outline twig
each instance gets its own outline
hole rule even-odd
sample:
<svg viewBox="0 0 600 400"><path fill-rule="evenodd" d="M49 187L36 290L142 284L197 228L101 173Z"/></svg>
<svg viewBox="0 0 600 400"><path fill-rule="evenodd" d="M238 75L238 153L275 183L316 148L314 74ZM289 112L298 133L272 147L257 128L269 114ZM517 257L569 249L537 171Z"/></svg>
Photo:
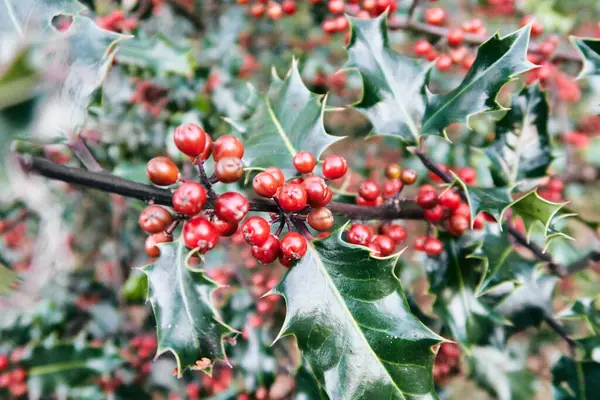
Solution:
<svg viewBox="0 0 600 400"><path fill-rule="evenodd" d="M392 30L404 30L441 37L447 37L450 30L444 27L431 25L429 24L413 20L406 22L404 21L394 20L388 22L388 28ZM577 62L581 62L581 59L577 53L568 51L556 50L551 57L556 60ZM489 37L468 33L464 33L464 39L465 43L476 45L480 45L490 38ZM534 46L529 48L529 53L541 54L542 52L540 46ZM346 7L345 12L350 15L355 15L355 10L351 7Z"/></svg>
<svg viewBox="0 0 600 400"><path fill-rule="evenodd" d="M407 20L409 24L412 21L414 13L418 7L420 2L420 0L413 0L408 10L407 15Z"/></svg>
<svg viewBox="0 0 600 400"><path fill-rule="evenodd" d="M98 172L103 170L102 166L98 162L87 146L84 139L79 135L69 142L68 146L85 167L89 170Z"/></svg>
<svg viewBox="0 0 600 400"><path fill-rule="evenodd" d="M552 317L545 315L544 320L550 328L558 334L562 338L567 342L572 358L575 354L575 350L578 346L576 341L571 338L569 334L562 325L561 325L555 320Z"/></svg>
<svg viewBox="0 0 600 400"><path fill-rule="evenodd" d="M200 181L207 191L209 199L214 202L217 198L216 194L212 188L212 183L209 177L208 177L204 168L204 163L201 159L196 165L199 173L200 179Z"/></svg>
<svg viewBox="0 0 600 400"><path fill-rule="evenodd" d="M585 256L578 260L570 264L565 267L565 274L572 274L583 270L590 266L590 264L596 263L600 262L600 251L594 250L589 253Z"/></svg>
<svg viewBox="0 0 600 400"><path fill-rule="evenodd" d="M204 20L201 12L192 10L182 4L177 0L166 0L165 2L169 4L175 11L177 13L184 17L188 20L196 27L199 32L204 32L205 28Z"/></svg>
<svg viewBox="0 0 600 400"><path fill-rule="evenodd" d="M163 189L118 177L106 172L93 172L78 168L69 167L55 163L44 158L19 155L18 159L25 171L36 173L45 177L111 193L119 194L124 196L162 205L172 206L172 192L167 189ZM389 206L369 207L336 202L332 202L327 206L334 214L343 215L351 219L372 220L381 220L404 219L422 220L424 216L422 208L411 201L407 201L401 211ZM256 198L250 200L250 211L280 212L274 201L269 199ZM207 204L207 209L210 209L211 204Z"/></svg>

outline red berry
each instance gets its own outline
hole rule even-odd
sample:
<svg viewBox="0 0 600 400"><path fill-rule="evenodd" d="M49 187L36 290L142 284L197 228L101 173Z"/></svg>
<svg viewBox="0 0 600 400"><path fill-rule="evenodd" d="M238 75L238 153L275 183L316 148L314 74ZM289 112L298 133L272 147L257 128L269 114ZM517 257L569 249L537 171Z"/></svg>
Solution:
<svg viewBox="0 0 600 400"><path fill-rule="evenodd" d="M280 4L273 2L271 2L268 6L267 10L267 14L269 18L273 20L277 20L281 18L282 12L282 8Z"/></svg>
<svg viewBox="0 0 600 400"><path fill-rule="evenodd" d="M1 371L7 368L9 363L9 359L7 355L3 354L1 354L0 357L0 371Z"/></svg>
<svg viewBox="0 0 600 400"><path fill-rule="evenodd" d="M189 216L194 216L201 212L206 202L207 194L204 186L197 182L189 181L184 183L174 192L172 200L174 209L179 213Z"/></svg>
<svg viewBox="0 0 600 400"><path fill-rule="evenodd" d="M342 0L330 0L328 6L329 11L333 14L339 14L343 12L344 10L344 1Z"/></svg>
<svg viewBox="0 0 600 400"><path fill-rule="evenodd" d="M308 177L303 181L303 185L305 189L307 196L307 203L313 207L316 207L323 203L327 198L329 189L325 181L320 177L312 175Z"/></svg>
<svg viewBox="0 0 600 400"><path fill-rule="evenodd" d="M309 225L314 229L321 232L330 230L334 224L334 218L332 212L328 209L324 207L320 207L312 210L308 215L307 220Z"/></svg>
<svg viewBox="0 0 600 400"><path fill-rule="evenodd" d="M447 190L439 196L439 201L442 206L452 210L456 209L460 204L461 200L460 195L457 193L451 190Z"/></svg>
<svg viewBox="0 0 600 400"><path fill-rule="evenodd" d="M242 178L244 173L243 164L240 158L232 157L223 157L216 163L215 170L215 174L217 178L220 182L227 183L232 183L237 181Z"/></svg>
<svg viewBox="0 0 600 400"><path fill-rule="evenodd" d="M469 219L471 214L470 213L470 209L468 204L467 203L463 203L461 202L453 211L453 215L459 215L464 216L464 217Z"/></svg>
<svg viewBox="0 0 600 400"><path fill-rule="evenodd" d="M390 255L394 252L396 243L387 235L377 235L371 240L379 249L381 256L386 256Z"/></svg>
<svg viewBox="0 0 600 400"><path fill-rule="evenodd" d="M211 222L220 237L227 237L231 236L236 233L238 227L238 223L231 223L223 220L216 215L213 215Z"/></svg>
<svg viewBox="0 0 600 400"><path fill-rule="evenodd" d="M184 241L187 247L191 249L198 248L199 253L204 253L214 248L218 240L218 232L210 222L206 218L198 216L191 219L184 225L183 234Z"/></svg>
<svg viewBox="0 0 600 400"><path fill-rule="evenodd" d="M295 259L299 259L303 257L306 253L308 247L306 239L303 236L296 232L289 232L282 238L281 243L281 251L282 255Z"/></svg>
<svg viewBox="0 0 600 400"><path fill-rule="evenodd" d="M443 216L444 211L442 206L438 204L432 208L424 210L424 216L426 220L432 223L435 223L441 220Z"/></svg>
<svg viewBox="0 0 600 400"><path fill-rule="evenodd" d="M273 197L276 193L278 188L279 187L275 178L269 173L265 172L261 172L257 174L253 180L253 188L256 193L260 196L269 198Z"/></svg>
<svg viewBox="0 0 600 400"><path fill-rule="evenodd" d="M430 53L433 48L431 44L426 40L421 39L421 40L416 41L413 48L414 52L417 56L425 56Z"/></svg>
<svg viewBox="0 0 600 400"><path fill-rule="evenodd" d="M14 398L24 397L27 392L27 385L24 383L14 383L9 386L9 388L10 392L13 397Z"/></svg>
<svg viewBox="0 0 600 400"><path fill-rule="evenodd" d="M424 236L419 236L415 238L414 245L415 250L419 251L423 251L424 249L424 245L427 238Z"/></svg>
<svg viewBox="0 0 600 400"><path fill-rule="evenodd" d="M285 178L283 173L282 170L276 167L272 166L273 167L268 167L264 172L271 174L275 179L277 186L280 187L285 183Z"/></svg>
<svg viewBox="0 0 600 400"><path fill-rule="evenodd" d="M323 21L322 26L323 31L327 34L332 34L336 32L337 30L337 24L335 19L331 18L328 18Z"/></svg>
<svg viewBox="0 0 600 400"><path fill-rule="evenodd" d="M387 179L384 181L383 188L383 197L389 198L394 196L400 192L403 186L402 182L400 180L396 179Z"/></svg>
<svg viewBox="0 0 600 400"><path fill-rule="evenodd" d="M381 232L385 235L389 236L396 244L404 242L406 238L407 234L405 229L402 225L387 223L382 225Z"/></svg>
<svg viewBox="0 0 600 400"><path fill-rule="evenodd" d="M484 228L485 224L485 220L486 220L483 214L479 214L475 219L473 222L473 229L476 230L481 230Z"/></svg>
<svg viewBox="0 0 600 400"><path fill-rule="evenodd" d="M142 229L148 233L152 234L160 232L165 230L172 222L173 218L170 212L164 208L160 206L156 205L151 205L146 208L139 216L139 223Z"/></svg>
<svg viewBox="0 0 600 400"><path fill-rule="evenodd" d="M196 157L200 155L204 152L206 143L206 136L208 136L202 128L195 124L187 123L179 126L175 129L173 138L176 146L181 152L191 157Z"/></svg>
<svg viewBox="0 0 600 400"><path fill-rule="evenodd" d="M179 178L179 170L173 161L166 157L156 157L147 162L146 172L150 181L155 184L161 186L166 186L171 185L177 182Z"/></svg>
<svg viewBox="0 0 600 400"><path fill-rule="evenodd" d="M293 158L293 164L297 171L303 174L307 174L312 172L316 164L316 160L314 156L310 153L305 151L301 151L296 154Z"/></svg>
<svg viewBox="0 0 600 400"><path fill-rule="evenodd" d="M12 383L21 383L25 381L27 374L26 370L25 369L21 367L16 367L11 373L11 379Z"/></svg>
<svg viewBox="0 0 600 400"><path fill-rule="evenodd" d="M438 256L442 253L443 249L443 244L439 239L431 237L428 237L424 244L424 250L428 256Z"/></svg>
<svg viewBox="0 0 600 400"><path fill-rule="evenodd" d="M475 183L477 176L476 172L473 168L469 167L463 167L458 171L458 175L461 180L462 180L467 184L471 184Z"/></svg>
<svg viewBox="0 0 600 400"><path fill-rule="evenodd" d="M242 231L245 239L248 244L255 246L261 246L269 239L270 235L270 226L268 222L264 219L256 216L252 216L245 221L242 226Z"/></svg>
<svg viewBox="0 0 600 400"><path fill-rule="evenodd" d="M288 268L296 261L298 261L296 259L290 256L284 255L285 254L280 254L279 256L279 260L282 265Z"/></svg>
<svg viewBox="0 0 600 400"><path fill-rule="evenodd" d="M213 148L212 153L214 161L218 161L224 157L235 157L241 159L244 153L244 147L242 143L234 136L227 135L219 138L213 143Z"/></svg>
<svg viewBox="0 0 600 400"><path fill-rule="evenodd" d="M401 176L401 180L404 184L409 185L410 185L416 182L417 178L417 174L414 170L410 169L405 169L404 171L403 169Z"/></svg>
<svg viewBox="0 0 600 400"><path fill-rule="evenodd" d="M446 11L443 9L439 7L432 7L434 8L430 8L425 11L425 20L428 24L437 25L441 25L445 22L446 16Z"/></svg>
<svg viewBox="0 0 600 400"><path fill-rule="evenodd" d="M416 203L421 207L425 209L429 209L434 207L438 202L438 198L435 191L427 190L420 190L417 196Z"/></svg>
<svg viewBox="0 0 600 400"><path fill-rule="evenodd" d="M450 220L449 225L449 229L453 235L461 235L470 228L469 220L470 219L462 215L453 215Z"/></svg>
<svg viewBox="0 0 600 400"><path fill-rule="evenodd" d="M372 181L366 180L361 183L358 192L361 197L368 201L373 201L377 199L381 193L381 191L379 187L376 183Z"/></svg>
<svg viewBox="0 0 600 400"><path fill-rule="evenodd" d="M263 16L265 11L265 7L264 4L258 3L254 3L250 8L250 12L253 17L255 18L259 18Z"/></svg>
<svg viewBox="0 0 600 400"><path fill-rule="evenodd" d="M547 186L549 190L556 192L562 192L564 189L564 185L563 181L557 178L551 178L548 183Z"/></svg>
<svg viewBox="0 0 600 400"><path fill-rule="evenodd" d="M225 221L233 223L238 223L245 217L249 210L249 204L247 198L241 194L236 192L227 192L220 195L215 202L215 214Z"/></svg>
<svg viewBox="0 0 600 400"><path fill-rule="evenodd" d="M330 155L325 159L322 170L324 177L328 179L338 179L342 177L347 172L348 166L346 160L342 157L338 155Z"/></svg>
<svg viewBox="0 0 600 400"><path fill-rule="evenodd" d="M339 32L343 32L347 30L349 26L349 21L347 17L343 15L340 15L335 19L336 29Z"/></svg>
<svg viewBox="0 0 600 400"><path fill-rule="evenodd" d="M207 133L205 139L205 144L204 148L202 152L198 157L198 159L205 160L207 160L212 154L213 142L211 138Z"/></svg>
<svg viewBox="0 0 600 400"><path fill-rule="evenodd" d="M284 185L278 190L277 198L282 209L287 212L298 212L305 208L307 204L307 193L303 185L297 184L289 183Z"/></svg>
<svg viewBox="0 0 600 400"><path fill-rule="evenodd" d="M373 234L370 228L363 224L352 224L346 235L346 239L349 243L361 245L365 246L370 243L372 238Z"/></svg>
<svg viewBox="0 0 600 400"><path fill-rule="evenodd" d="M280 244L279 240L276 236L271 234L264 243L260 246L255 246L257 245L251 247L251 253L254 258L260 262L264 264L269 264L275 261L278 257L280 253Z"/></svg>
<svg viewBox="0 0 600 400"><path fill-rule="evenodd" d="M1 374L0 375L0 388L6 388L10 385L11 381L10 372L6 372Z"/></svg>
<svg viewBox="0 0 600 400"><path fill-rule="evenodd" d="M436 64L437 68L441 71L444 71L449 70L452 65L453 62L451 58L447 55L443 54L437 59Z"/></svg>
<svg viewBox="0 0 600 400"><path fill-rule="evenodd" d="M470 55L466 57L465 58L462 63L462 67L467 70L470 69L474 62L476 58L475 56L471 55Z"/></svg>
<svg viewBox="0 0 600 400"><path fill-rule="evenodd" d="M367 247L372 250L372 255L378 257L382 256L381 255L381 250L379 246L374 242L370 242Z"/></svg>
<svg viewBox="0 0 600 400"><path fill-rule="evenodd" d="M284 13L288 15L292 15L296 12L297 6L296 2L293 0L285 0L282 4L282 8Z"/></svg>
<svg viewBox="0 0 600 400"><path fill-rule="evenodd" d="M531 36L535 37L540 35L544 33L544 28L542 24L541 24L531 16L527 15L521 19L521 24L520 22L521 27L523 27L530 23L531 23Z"/></svg>
<svg viewBox="0 0 600 400"><path fill-rule="evenodd" d="M464 41L464 32L460 29L452 29L448 34L447 40L449 45L453 47L457 47L461 45Z"/></svg>

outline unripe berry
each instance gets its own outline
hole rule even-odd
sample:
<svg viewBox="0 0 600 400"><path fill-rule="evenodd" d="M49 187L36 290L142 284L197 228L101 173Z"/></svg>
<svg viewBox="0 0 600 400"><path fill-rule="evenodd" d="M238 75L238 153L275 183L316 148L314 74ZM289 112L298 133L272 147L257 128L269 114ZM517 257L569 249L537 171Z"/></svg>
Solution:
<svg viewBox="0 0 600 400"><path fill-rule="evenodd" d="M249 204L247 198L238 192L227 192L220 195L215 202L215 212L222 220L232 223L238 223L245 217L249 210Z"/></svg>
<svg viewBox="0 0 600 400"><path fill-rule="evenodd" d="M139 223L142 229L148 233L152 234L160 232L165 230L172 222L173 218L170 212L164 208L160 206L156 205L153 205L146 207L139 217Z"/></svg>
<svg viewBox="0 0 600 400"><path fill-rule="evenodd" d="M171 185L177 182L179 177L179 170L173 161L166 157L155 157L148 162L146 169L147 176L152 183L161 186L166 186Z"/></svg>
<svg viewBox="0 0 600 400"><path fill-rule="evenodd" d="M331 229L334 224L334 218L332 212L328 209L324 207L320 207L312 210L308 215L307 220L309 225L314 229L318 231L327 231Z"/></svg>
<svg viewBox="0 0 600 400"><path fill-rule="evenodd" d="M361 183L358 192L361 197L368 201L373 201L377 199L381 193L381 191L379 187L376 183L372 181L366 180Z"/></svg>
<svg viewBox="0 0 600 400"><path fill-rule="evenodd" d="M328 179L338 179L342 177L347 172L348 166L346 160L342 157L338 155L330 155L325 159L322 170L324 177Z"/></svg>
<svg viewBox="0 0 600 400"><path fill-rule="evenodd" d="M373 237L372 241L379 249L380 255L384 257L390 255L394 252L395 248L395 243L389 236L381 234L383 235L377 235Z"/></svg>
<svg viewBox="0 0 600 400"><path fill-rule="evenodd" d="M189 216L194 216L201 212L206 202L207 195L205 187L197 182L189 181L184 183L174 192L172 200L174 209L179 213Z"/></svg>
<svg viewBox="0 0 600 400"><path fill-rule="evenodd" d="M249 218L243 223L242 228L243 235L247 243L254 246L261 246L267 241L270 236L270 226L268 222L264 219L260 217L254 216Z"/></svg>
<svg viewBox="0 0 600 400"><path fill-rule="evenodd" d="M219 138L213 143L213 148L212 153L214 161L218 161L225 157L235 157L239 159L243 158L244 151L244 147L240 140L235 137L230 135L226 135Z"/></svg>
<svg viewBox="0 0 600 400"><path fill-rule="evenodd" d="M316 160L314 156L310 153L305 151L301 151L296 154L293 158L293 164L297 171L303 174L307 174L312 172L316 164Z"/></svg>
<svg viewBox="0 0 600 400"><path fill-rule="evenodd" d="M401 177L402 169L399 164L393 163L392 164L388 164L385 169L385 174L388 179L393 180L399 179Z"/></svg>
<svg viewBox="0 0 600 400"><path fill-rule="evenodd" d="M402 182L407 185L410 185L416 182L417 178L417 174L414 170L410 169L406 169L402 171L401 178Z"/></svg>
<svg viewBox="0 0 600 400"><path fill-rule="evenodd" d="M265 242L260 246L255 246L257 245L251 247L251 253L254 258L260 262L264 264L269 264L275 261L278 257L280 253L280 244L279 240L275 235L271 234Z"/></svg>
<svg viewBox="0 0 600 400"><path fill-rule="evenodd" d="M189 123L187 124L182 124L175 129L173 138L176 146L181 152L191 157L196 157L200 155L204 152L206 143L206 136L208 136L202 128L194 124Z"/></svg>
<svg viewBox="0 0 600 400"><path fill-rule="evenodd" d="M218 240L218 232L210 222L206 218L198 216L190 220L184 225L183 234L184 241L187 247L191 249L198 248L199 253L204 253L214 248Z"/></svg>
<svg viewBox="0 0 600 400"><path fill-rule="evenodd" d="M282 238L281 243L281 253L286 256L297 260L303 257L306 253L308 246L306 240L303 236L296 232L289 232Z"/></svg>
<svg viewBox="0 0 600 400"><path fill-rule="evenodd" d="M166 242L170 242L173 240L172 236L167 234L163 232L160 232L155 234L148 236L145 243L145 251L149 257L155 258L160 256L160 250L157 244Z"/></svg>
<svg viewBox="0 0 600 400"><path fill-rule="evenodd" d="M307 193L303 185L297 184L289 183L284 185L278 190L277 198L282 209L287 212L298 212L305 208L307 204Z"/></svg>
<svg viewBox="0 0 600 400"><path fill-rule="evenodd" d="M216 163L215 170L215 174L218 180L223 183L232 183L237 181L243 177L244 172L242 160L238 158L234 157L223 157Z"/></svg>
<svg viewBox="0 0 600 400"><path fill-rule="evenodd" d="M369 244L373 235L373 234L370 228L363 224L352 224L346 235L346 239L349 243L361 245L365 246Z"/></svg>

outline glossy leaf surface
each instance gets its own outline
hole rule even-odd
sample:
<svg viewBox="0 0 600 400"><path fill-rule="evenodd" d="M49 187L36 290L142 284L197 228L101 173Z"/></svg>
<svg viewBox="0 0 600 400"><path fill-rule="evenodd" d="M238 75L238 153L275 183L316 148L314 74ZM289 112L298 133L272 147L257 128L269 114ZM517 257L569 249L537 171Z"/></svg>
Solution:
<svg viewBox="0 0 600 400"><path fill-rule="evenodd" d="M572 42L581 55L583 62L583 67L580 73L579 78L594 75L600 75L600 41L599 39L571 37Z"/></svg>

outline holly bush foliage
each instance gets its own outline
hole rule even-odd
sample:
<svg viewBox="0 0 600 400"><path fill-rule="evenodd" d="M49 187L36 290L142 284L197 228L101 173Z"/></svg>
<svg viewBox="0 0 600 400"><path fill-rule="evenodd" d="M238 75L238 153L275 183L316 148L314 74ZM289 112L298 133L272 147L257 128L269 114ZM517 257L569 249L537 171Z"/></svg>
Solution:
<svg viewBox="0 0 600 400"><path fill-rule="evenodd" d="M597 282L600 237L598 189L600 174L600 34L596 2L513 1L279 0L210 1L196 0L4 0L0 5L0 152L2 159L0 221L0 398L63 399L463 399L593 399L598 395L600 328Z"/></svg>

